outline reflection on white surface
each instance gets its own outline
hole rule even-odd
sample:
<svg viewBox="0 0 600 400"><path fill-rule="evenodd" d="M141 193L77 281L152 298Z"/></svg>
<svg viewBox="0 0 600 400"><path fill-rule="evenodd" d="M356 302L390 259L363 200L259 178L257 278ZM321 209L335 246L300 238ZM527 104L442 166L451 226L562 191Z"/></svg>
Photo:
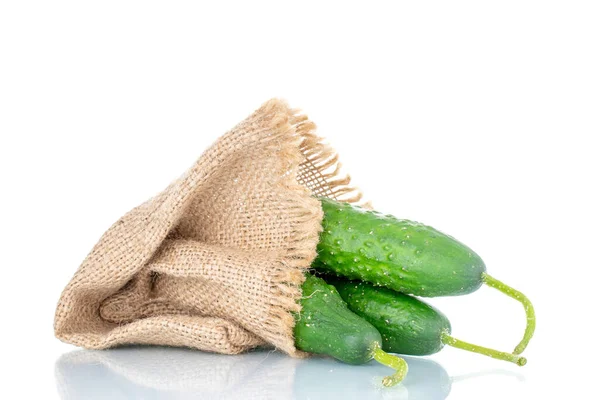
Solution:
<svg viewBox="0 0 600 400"><path fill-rule="evenodd" d="M410 371L404 383L392 388L382 388L381 378L390 373L390 369L375 362L359 366L347 365L328 358L313 357L299 361L279 352L261 350L241 355L229 356L184 349L155 347L128 347L101 351L80 350L65 354L56 362L56 376L58 389L62 399L196 399L312 399L417 399L438 400L445 399L450 391L451 381L446 372L439 364L427 359L406 357Z"/></svg>

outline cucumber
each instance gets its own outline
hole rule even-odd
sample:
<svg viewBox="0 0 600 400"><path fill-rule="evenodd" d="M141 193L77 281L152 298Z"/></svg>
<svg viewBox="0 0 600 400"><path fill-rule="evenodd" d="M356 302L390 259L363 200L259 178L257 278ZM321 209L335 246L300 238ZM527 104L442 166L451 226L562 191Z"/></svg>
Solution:
<svg viewBox="0 0 600 400"><path fill-rule="evenodd" d="M433 354L441 350L444 345L440 339L444 332L451 333L451 325L448 319L439 310L412 296L407 295L384 288L377 288L370 284L362 282L325 278L327 282L335 286L343 300L347 303L349 309L372 324L381 334L383 340L382 347L383 351L391 351L395 353L420 356Z"/></svg>
<svg viewBox="0 0 600 400"><path fill-rule="evenodd" d="M404 360L386 353L382 349L382 337L375 327L362 318L350 311L335 288L327 284L322 278L308 275L302 287L301 310L294 328L295 342L297 348L307 352L327 355L349 364L364 364L373 359L396 370L396 374L383 378L383 386L391 386L401 381L407 373L407 366Z"/></svg>
<svg viewBox="0 0 600 400"><path fill-rule="evenodd" d="M518 355L525 349L535 330L535 313L532 305L525 295L488 275L483 261L473 250L450 236L440 232L433 228L417 222L404 220L329 199L320 198L324 214L322 222L322 230L317 248L318 255L312 265L315 270L333 274L351 279L364 281L404 293L425 297L462 295L475 291L484 283L521 302L525 308L527 319L527 325L523 338L513 352Z"/></svg>
<svg viewBox="0 0 600 400"><path fill-rule="evenodd" d="M317 249L318 255L317 261L327 270L351 279L359 279L405 293L428 297L468 294L478 289L483 284L482 275L486 270L485 264L479 256L465 245L431 227L412 221L398 219L394 217L327 199L321 199L324 215L323 228Z"/></svg>
<svg viewBox="0 0 600 400"><path fill-rule="evenodd" d="M336 287L342 299L347 303L349 309L373 325L380 333L383 340L382 347L383 351L409 355L429 355L440 351L445 345L449 345L502 360L511 362L521 366L526 365L526 359L520 356L495 350L464 342L451 336L451 324L445 315L430 305L412 296L381 287L376 287L368 283L332 278L326 281Z"/></svg>

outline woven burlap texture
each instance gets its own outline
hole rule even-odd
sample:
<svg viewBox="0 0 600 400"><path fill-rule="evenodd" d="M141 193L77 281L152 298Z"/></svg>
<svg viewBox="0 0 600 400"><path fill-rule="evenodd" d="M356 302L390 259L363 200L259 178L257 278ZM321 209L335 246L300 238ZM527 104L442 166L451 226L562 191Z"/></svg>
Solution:
<svg viewBox="0 0 600 400"><path fill-rule="evenodd" d="M108 229L86 258L62 293L56 310L54 326L56 336L63 341L89 349L101 349L126 344L148 344L190 347L213 352L235 354L262 345L271 345L293 356L304 355L294 347L293 329L305 271L315 256L322 214L317 195L355 203L360 199L360 192L349 185L351 179L341 173L337 154L314 133L316 125L280 100L274 99L267 102L246 119L215 142L191 168L159 194L126 214Z"/></svg>

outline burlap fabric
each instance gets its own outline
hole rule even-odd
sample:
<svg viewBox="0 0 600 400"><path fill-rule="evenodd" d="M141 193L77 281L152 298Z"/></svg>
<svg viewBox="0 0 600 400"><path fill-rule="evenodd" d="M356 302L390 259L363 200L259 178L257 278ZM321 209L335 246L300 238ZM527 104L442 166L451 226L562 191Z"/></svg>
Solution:
<svg viewBox="0 0 600 400"><path fill-rule="evenodd" d="M349 185L349 177L341 175L337 155L314 134L315 125L304 116L289 108L285 102L275 99L269 101L211 146L188 171L159 194L126 214L108 229L84 261L62 293L55 315L55 334L60 340L90 349L102 349L124 344L152 344L190 347L208 351L233 354L261 345L271 345L293 356L303 355L294 346L293 329L303 275L315 256L322 213L317 195L352 202L359 201L360 193Z"/></svg>

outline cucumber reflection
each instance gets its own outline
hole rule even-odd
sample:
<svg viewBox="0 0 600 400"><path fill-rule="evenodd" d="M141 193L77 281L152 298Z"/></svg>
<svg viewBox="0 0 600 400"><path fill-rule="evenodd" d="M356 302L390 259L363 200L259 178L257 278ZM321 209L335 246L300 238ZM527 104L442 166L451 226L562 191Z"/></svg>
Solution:
<svg viewBox="0 0 600 400"><path fill-rule="evenodd" d="M375 362L359 366L350 366L328 358L313 357L303 360L297 360L279 352L260 350L241 355L227 356L177 348L149 347L128 347L101 351L80 350L65 354L56 362L56 376L58 389L62 399L185 399L332 399L340 398L383 399L425 399L432 400L445 399L450 391L451 381L444 369L434 361L420 358L406 357L410 371L404 383L392 388L382 388L381 378L389 373L389 369Z"/></svg>
<svg viewBox="0 0 600 400"><path fill-rule="evenodd" d="M347 399L351 398L372 399L417 399L440 400L444 399L448 396L451 386L451 380L443 367L437 363L428 359L412 357L404 357L409 367L409 373L401 384L390 388L384 388L381 382L382 378L390 373L390 369L374 361L364 365L347 365L328 358L318 358L314 357L308 360L302 360L297 367L294 387L295 399L329 399L334 398ZM315 382L321 382L315 386Z"/></svg>

